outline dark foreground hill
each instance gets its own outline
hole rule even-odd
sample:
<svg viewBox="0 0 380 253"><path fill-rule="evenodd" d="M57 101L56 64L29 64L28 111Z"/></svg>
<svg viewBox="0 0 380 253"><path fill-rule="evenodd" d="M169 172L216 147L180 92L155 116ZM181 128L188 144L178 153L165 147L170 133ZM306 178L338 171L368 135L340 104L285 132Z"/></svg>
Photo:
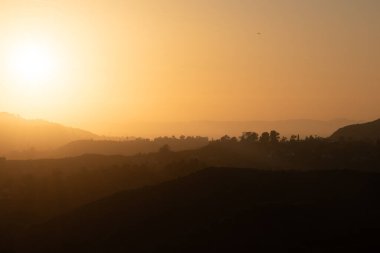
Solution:
<svg viewBox="0 0 380 253"><path fill-rule="evenodd" d="M380 119L378 119L378 120L366 123L360 124L349 125L339 129L335 132L334 131L333 135L329 138L336 141L340 140L357 141L376 141L380 140Z"/></svg>
<svg viewBox="0 0 380 253"><path fill-rule="evenodd" d="M173 181L136 190L121 192L112 196L85 206L72 212L31 228L16 244L18 248L16 252L142 252L379 252L380 220L380 206L378 198L380 191L380 174L376 173L347 171L311 171L307 172L261 171L248 169L210 168Z"/></svg>

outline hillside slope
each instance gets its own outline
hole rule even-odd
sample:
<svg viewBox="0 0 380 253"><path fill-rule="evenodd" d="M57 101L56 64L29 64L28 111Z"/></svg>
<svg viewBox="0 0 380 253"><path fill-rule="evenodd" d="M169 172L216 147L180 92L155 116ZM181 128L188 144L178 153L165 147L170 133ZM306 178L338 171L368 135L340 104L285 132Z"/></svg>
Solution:
<svg viewBox="0 0 380 253"><path fill-rule="evenodd" d="M374 252L380 248L377 239L380 234L379 202L378 197L380 190L380 174L345 171L305 172L282 172L260 171L248 169L210 168L180 179L154 186L131 191L125 191L85 206L75 211L35 227L18 243L20 247L17 252L187 252Z"/></svg>
<svg viewBox="0 0 380 253"><path fill-rule="evenodd" d="M56 148L70 142L77 140L97 138L97 135L83 130L67 127L57 124L41 120L27 120L11 114L5 113L0 113L0 155L9 155L9 153L13 151L38 150L44 150Z"/></svg>
<svg viewBox="0 0 380 253"><path fill-rule="evenodd" d="M340 139L349 140L370 141L375 141L380 140L380 119L374 121L366 123L360 124L349 125L339 129L331 135L330 139L335 140L342 140Z"/></svg>
<svg viewBox="0 0 380 253"><path fill-rule="evenodd" d="M167 138L161 138L161 140L153 139L155 140L142 139L118 141L106 140L82 140L71 142L51 152L51 157L68 157L79 156L85 154L119 155L135 155L139 153L147 153L156 152L165 145L168 145L170 150L174 151L191 150L197 149L205 146L209 144L208 137L188 137L187 139Z"/></svg>

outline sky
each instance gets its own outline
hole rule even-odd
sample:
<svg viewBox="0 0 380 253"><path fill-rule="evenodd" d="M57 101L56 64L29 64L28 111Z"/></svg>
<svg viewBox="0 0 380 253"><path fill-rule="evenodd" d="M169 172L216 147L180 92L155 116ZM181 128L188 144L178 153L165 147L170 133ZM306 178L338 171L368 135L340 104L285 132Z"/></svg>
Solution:
<svg viewBox="0 0 380 253"><path fill-rule="evenodd" d="M40 118L90 130L102 134L122 135L128 131L128 122L174 122L204 120L227 121L304 119L328 120L338 118L346 118L356 120L372 120L380 117L380 1L376 0L146 0L55 0L0 0L0 110L20 115L27 118Z"/></svg>

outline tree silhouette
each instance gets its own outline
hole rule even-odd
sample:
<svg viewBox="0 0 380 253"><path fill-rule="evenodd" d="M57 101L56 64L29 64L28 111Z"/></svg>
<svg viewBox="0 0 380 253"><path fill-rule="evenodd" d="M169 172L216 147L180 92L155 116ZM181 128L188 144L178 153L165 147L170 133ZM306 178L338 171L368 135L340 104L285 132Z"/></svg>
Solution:
<svg viewBox="0 0 380 253"><path fill-rule="evenodd" d="M263 132L260 137L260 142L263 143L268 143L270 140L270 134L267 132Z"/></svg>
<svg viewBox="0 0 380 253"><path fill-rule="evenodd" d="M280 138L280 135L277 131L273 130L270 132L270 141L273 143L278 143Z"/></svg>
<svg viewBox="0 0 380 253"><path fill-rule="evenodd" d="M243 132L241 138L240 136L241 142L254 142L258 141L259 137L259 135L255 132Z"/></svg>
<svg viewBox="0 0 380 253"><path fill-rule="evenodd" d="M225 135L221 137L220 141L223 142L229 142L231 139L231 137L227 135Z"/></svg>
<svg viewBox="0 0 380 253"><path fill-rule="evenodd" d="M298 135L291 135L290 140L288 141L293 142L295 142L300 138L296 136Z"/></svg>

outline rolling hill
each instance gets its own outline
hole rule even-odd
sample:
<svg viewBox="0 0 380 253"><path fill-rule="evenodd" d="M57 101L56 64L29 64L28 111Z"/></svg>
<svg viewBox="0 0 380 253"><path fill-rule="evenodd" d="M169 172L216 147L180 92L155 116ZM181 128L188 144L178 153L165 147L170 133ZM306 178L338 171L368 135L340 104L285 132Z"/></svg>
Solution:
<svg viewBox="0 0 380 253"><path fill-rule="evenodd" d="M331 135L330 139L335 140L340 140L342 139L350 141L350 140L355 141L375 141L380 140L380 119L374 121L366 123L360 124L349 125L339 129Z"/></svg>
<svg viewBox="0 0 380 253"><path fill-rule="evenodd" d="M170 150L174 151L191 150L197 149L208 145L209 141L207 137L189 137L185 139L170 138L157 138L153 140L145 139L139 138L141 139L119 141L107 140L82 140L71 142L51 152L51 157L66 157L79 156L85 154L119 155L135 155L139 153L147 153L156 152L165 145L169 146Z"/></svg>
<svg viewBox="0 0 380 253"><path fill-rule="evenodd" d="M130 191L124 191L87 205L72 212L31 228L20 240L18 252L158 252L376 252L380 247L377 239L380 234L379 202L378 197L380 190L380 174L345 171L278 172L228 168L209 168L173 181Z"/></svg>
<svg viewBox="0 0 380 253"><path fill-rule="evenodd" d="M43 150L54 149L73 141L85 139L96 139L98 136L90 132L79 129L67 127L62 125L42 120L29 120L7 113L0 113L0 155L4 155L8 157L17 157L19 151L28 152L33 152L33 150Z"/></svg>

